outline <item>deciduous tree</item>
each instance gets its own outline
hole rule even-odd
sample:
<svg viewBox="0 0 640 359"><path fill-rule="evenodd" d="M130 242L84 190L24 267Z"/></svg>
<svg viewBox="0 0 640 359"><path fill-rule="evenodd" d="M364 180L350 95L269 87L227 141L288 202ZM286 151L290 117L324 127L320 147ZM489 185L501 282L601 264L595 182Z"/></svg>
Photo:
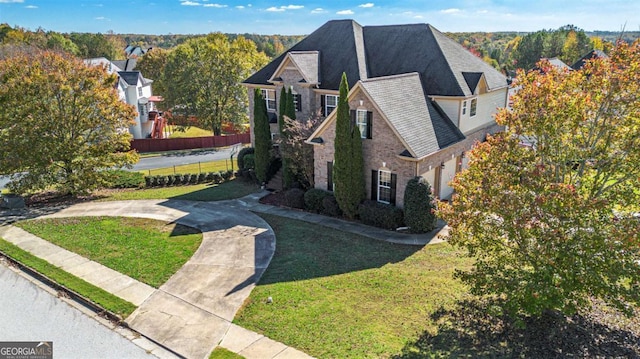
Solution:
<svg viewBox="0 0 640 359"><path fill-rule="evenodd" d="M247 121L247 97L246 90L240 83L252 73L265 64L267 60L265 55L257 51L254 43L239 36L231 42L227 37L220 33L214 33L204 37L191 39L172 50L168 57L165 68L164 85L166 86L165 105L172 110L172 115L187 118L193 116L200 126L211 130L216 135L220 135L223 123L239 124Z"/></svg>
<svg viewBox="0 0 640 359"><path fill-rule="evenodd" d="M581 71L559 72L547 63L540 63L543 72L520 72L517 83L523 87L513 99L513 111L502 110L497 117L497 123L507 126L507 131L490 138L470 152L469 168L456 176L452 185L456 192L450 205L444 205L441 214L451 227L449 242L464 248L477 260L472 270L458 273L459 277L471 286L473 293L501 296L508 311L537 315L548 309L556 309L568 314L589 305L591 297L599 298L630 315L640 303L640 221L633 215L638 212L640 176L640 42L630 45L620 43L609 58L590 61Z"/></svg>
<svg viewBox="0 0 640 359"><path fill-rule="evenodd" d="M161 48L153 48L146 53L136 62L136 70L139 70L145 77L153 80L153 94L167 98L167 87L165 83L164 69L167 62L169 51ZM163 101L157 104L161 109L166 109Z"/></svg>
<svg viewBox="0 0 640 359"><path fill-rule="evenodd" d="M119 100L115 87L116 77L108 74L102 67L88 67L82 61L49 51L36 54L21 53L0 61L0 163L0 167L4 173L14 174L10 187L17 192L33 191L53 187L64 193L76 194L86 192L102 184L106 177L105 169L130 165L138 160L134 151L130 151L130 135L127 130L135 115L135 109Z"/></svg>

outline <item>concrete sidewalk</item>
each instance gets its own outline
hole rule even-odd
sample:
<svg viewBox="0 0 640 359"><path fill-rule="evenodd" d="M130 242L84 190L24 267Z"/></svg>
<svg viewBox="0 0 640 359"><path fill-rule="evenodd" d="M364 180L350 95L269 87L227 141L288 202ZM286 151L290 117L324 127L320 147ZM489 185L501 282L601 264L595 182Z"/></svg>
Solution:
<svg viewBox="0 0 640 359"><path fill-rule="evenodd" d="M228 203L166 200L147 200L142 201L92 202L78 204L46 214L41 217L106 216L120 216L150 218L175 222L200 229L203 233L203 240L198 250L183 267L158 289L144 288L125 298L124 290L115 291L108 283L129 283L127 288L137 288L135 281L105 267L69 252L12 226L0 226L0 236L44 259L72 268L83 268L82 279L140 305L126 321L130 327L179 354L188 358L206 358L216 346L220 345L247 358L311 358L306 354L258 334L231 324L233 317L256 284L272 258L275 248L275 235L267 223L253 213ZM65 264L64 259L71 261L75 265ZM60 257L61 262L54 262Z"/></svg>
<svg viewBox="0 0 640 359"><path fill-rule="evenodd" d="M278 216L304 221L335 229L360 235L374 239L398 244L409 245L417 245L421 246L431 244L442 243L449 229L445 222L439 218L435 229L430 232L422 234L416 234L396 232L366 225L356 222L349 221L327 216L284 207L261 204L259 200L271 192L264 190L235 200L225 201L231 206L238 208L244 208L253 212L272 214Z"/></svg>

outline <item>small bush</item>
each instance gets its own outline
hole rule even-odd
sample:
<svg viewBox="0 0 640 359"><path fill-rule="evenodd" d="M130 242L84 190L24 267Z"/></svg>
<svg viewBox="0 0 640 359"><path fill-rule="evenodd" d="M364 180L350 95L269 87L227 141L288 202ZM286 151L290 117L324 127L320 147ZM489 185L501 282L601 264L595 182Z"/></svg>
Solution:
<svg viewBox="0 0 640 359"><path fill-rule="evenodd" d="M167 176L158 176L157 179L157 186L165 186L167 182Z"/></svg>
<svg viewBox="0 0 640 359"><path fill-rule="evenodd" d="M182 174L174 174L173 177L174 178L173 183L174 186L177 186L182 184L184 179Z"/></svg>
<svg viewBox="0 0 640 359"><path fill-rule="evenodd" d="M142 187L146 184L146 180L145 176L141 173L137 172L133 172L122 170L110 170L108 176L108 188L138 188Z"/></svg>
<svg viewBox="0 0 640 359"><path fill-rule="evenodd" d="M146 176L144 177L145 181L145 186L147 187L151 187L155 185L154 177L152 176Z"/></svg>
<svg viewBox="0 0 640 359"><path fill-rule="evenodd" d="M220 173L222 177L223 181L225 181L225 182L231 179L233 174L233 172L229 170L225 171L221 171Z"/></svg>
<svg viewBox="0 0 640 359"><path fill-rule="evenodd" d="M237 159L238 167L239 170L245 169L244 156L250 154L254 154L255 150L253 147L245 147L240 150L237 155Z"/></svg>
<svg viewBox="0 0 640 359"><path fill-rule="evenodd" d="M212 174L212 181L213 183L218 184L223 182L223 178L220 172L216 172Z"/></svg>
<svg viewBox="0 0 640 359"><path fill-rule="evenodd" d="M199 173L197 178L197 182L200 183L204 183L206 178L206 173Z"/></svg>
<svg viewBox="0 0 640 359"><path fill-rule="evenodd" d="M323 209L322 213L326 215L334 217L338 217L342 216L342 211L339 206L338 203L333 194L330 194L330 195L322 199L322 205Z"/></svg>
<svg viewBox="0 0 640 359"><path fill-rule="evenodd" d="M182 184L189 184L189 183L191 179L191 174L184 174L182 178Z"/></svg>
<svg viewBox="0 0 640 359"><path fill-rule="evenodd" d="M254 169L255 167L255 155L253 154L248 154L244 156L243 161L244 165L243 169Z"/></svg>
<svg viewBox="0 0 640 359"><path fill-rule="evenodd" d="M320 189L313 188L304 193L305 210L306 209L315 213L322 213L324 208L323 205L323 199L327 197L332 195L330 192Z"/></svg>
<svg viewBox="0 0 640 359"><path fill-rule="evenodd" d="M167 176L167 179L166 186L173 186L175 182L175 176L171 175Z"/></svg>
<svg viewBox="0 0 640 359"><path fill-rule="evenodd" d="M404 216L402 210L392 205L385 204L375 201L368 200L359 205L358 210L359 217L363 223L384 229L393 230L404 225Z"/></svg>
<svg viewBox="0 0 640 359"><path fill-rule="evenodd" d="M287 206L293 208L304 209L305 203L305 191L299 188L293 188L285 191L285 199Z"/></svg>
<svg viewBox="0 0 640 359"><path fill-rule="evenodd" d="M208 172L205 177L205 181L210 183L213 182L214 182L215 173L213 172Z"/></svg>
<svg viewBox="0 0 640 359"><path fill-rule="evenodd" d="M404 204L405 224L409 227L411 232L418 233L423 233L431 231L436 227L437 218L435 214L436 207L436 203L431 191L431 185L422 177L416 177L408 181L405 191L404 198Z"/></svg>

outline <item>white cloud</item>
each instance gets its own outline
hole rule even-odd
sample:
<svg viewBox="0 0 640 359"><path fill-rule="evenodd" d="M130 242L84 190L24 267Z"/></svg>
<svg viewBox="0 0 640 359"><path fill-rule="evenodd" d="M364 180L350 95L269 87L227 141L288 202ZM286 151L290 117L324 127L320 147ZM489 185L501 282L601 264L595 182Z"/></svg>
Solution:
<svg viewBox="0 0 640 359"><path fill-rule="evenodd" d="M240 9L244 9L245 7L241 5L239 5L234 8Z"/></svg>
<svg viewBox="0 0 640 359"><path fill-rule="evenodd" d="M352 15L355 13L351 10L342 10L335 13L338 15Z"/></svg>
<svg viewBox="0 0 640 359"><path fill-rule="evenodd" d="M93 18L96 20L103 21L111 21L110 19L103 16L101 16Z"/></svg>
<svg viewBox="0 0 640 359"><path fill-rule="evenodd" d="M266 11L273 12L282 12L288 10L296 10L304 8L304 6L302 5L285 5L287 6L274 7L270 7L266 9Z"/></svg>
<svg viewBox="0 0 640 359"><path fill-rule="evenodd" d="M202 5L200 3L187 0L188 1L183 1L182 0L181 5L186 6L198 6Z"/></svg>
<svg viewBox="0 0 640 359"><path fill-rule="evenodd" d="M25 1L23 0L0 0L0 3L22 3Z"/></svg>
<svg viewBox="0 0 640 359"><path fill-rule="evenodd" d="M442 13L449 14L457 13L461 12L461 10L457 8L450 8L448 9L443 10L439 11Z"/></svg>
<svg viewBox="0 0 640 359"><path fill-rule="evenodd" d="M364 8L370 8L374 7L374 3L365 3L360 5L359 6L359 7Z"/></svg>
<svg viewBox="0 0 640 359"><path fill-rule="evenodd" d="M490 12L487 10L478 10L477 13L480 14L486 14Z"/></svg>
<svg viewBox="0 0 640 359"><path fill-rule="evenodd" d="M229 6L221 4L214 3L212 4L204 4L204 7L208 7L221 8L225 8Z"/></svg>
<svg viewBox="0 0 640 359"><path fill-rule="evenodd" d="M312 10L311 13L314 14L326 13L327 11L322 8L316 8Z"/></svg>
<svg viewBox="0 0 640 359"><path fill-rule="evenodd" d="M29 5L25 6L25 8L30 9L37 9L38 7L39 6L32 5Z"/></svg>

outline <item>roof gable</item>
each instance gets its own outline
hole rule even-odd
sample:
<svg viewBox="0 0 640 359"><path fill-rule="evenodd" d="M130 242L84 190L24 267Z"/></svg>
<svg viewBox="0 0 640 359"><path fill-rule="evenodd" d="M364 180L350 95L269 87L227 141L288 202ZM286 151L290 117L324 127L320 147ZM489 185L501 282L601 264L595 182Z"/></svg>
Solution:
<svg viewBox="0 0 640 359"><path fill-rule="evenodd" d="M382 117L405 147L410 157L421 158L433 153L449 145L465 138L459 130L436 104L424 95L419 73L409 73L360 81L352 88L349 94L349 100L361 92L370 99ZM311 136L308 142L312 142L314 138L321 136L331 123L335 122L336 112L335 110Z"/></svg>
<svg viewBox="0 0 640 359"><path fill-rule="evenodd" d="M300 51L302 52L293 51L287 53L284 59L280 64L269 80L271 82L281 81L280 77L282 73L290 64L294 66L299 73L303 76L304 82L311 84L319 84L319 51Z"/></svg>
<svg viewBox="0 0 640 359"><path fill-rule="evenodd" d="M139 71L121 71L117 73L123 81L124 80L125 83L130 86L137 86L138 84L138 80L141 80L141 82L144 82L141 75Z"/></svg>

